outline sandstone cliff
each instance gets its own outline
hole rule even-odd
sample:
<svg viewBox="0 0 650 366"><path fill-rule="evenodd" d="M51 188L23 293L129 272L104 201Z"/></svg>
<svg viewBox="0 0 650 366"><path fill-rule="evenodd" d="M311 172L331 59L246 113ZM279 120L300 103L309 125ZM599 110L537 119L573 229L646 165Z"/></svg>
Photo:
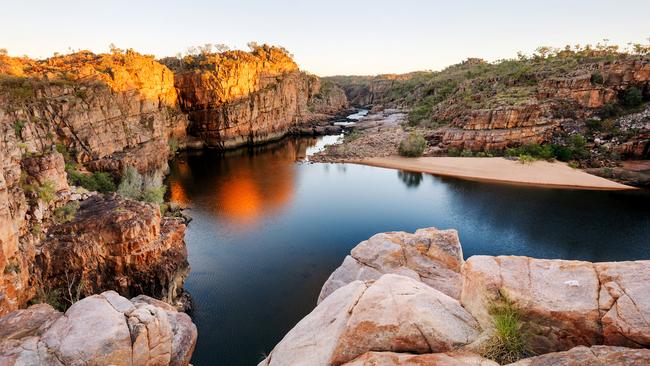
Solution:
<svg viewBox="0 0 650 366"><path fill-rule="evenodd" d="M57 247L78 247L74 237L57 226L62 222L73 219L77 203L82 197L68 183L68 167L81 170L106 171L118 179L126 165L135 166L142 174L159 176L166 171L170 151L168 140L184 138L187 120L177 107L177 96L171 71L151 58L129 51L110 55L97 55L85 52L38 61L0 56L0 222L0 314L23 306L47 286L59 292L63 281L61 270L75 269L67 275L94 286L83 293L117 288L128 295L127 289L136 290L125 277L133 272L123 272L124 262L132 253L116 247L108 251L114 259L106 262L106 270L91 281L85 277L96 263L90 263L81 256L59 265L54 273L46 260L34 261L37 255L44 258ZM141 243L165 242L167 246L175 247L177 255L168 257L162 249L157 252L142 250L155 263L160 262L184 264L183 225L161 224L158 211L138 206L136 215L154 216L141 227L149 235ZM130 226L115 226L113 231L98 232L95 225L75 227L74 232L87 230L95 247L84 252L98 254L119 243L115 238L125 238ZM103 210L93 211L110 218L129 204L121 201ZM164 297L169 290L167 284L158 283L143 292ZM145 269L142 274L154 277L163 282L176 276L177 270L163 271L165 278ZM153 284L157 280L149 277L143 284ZM47 281L36 274L45 270ZM82 203L82 209L93 203Z"/></svg>
<svg viewBox="0 0 650 366"><path fill-rule="evenodd" d="M382 75L374 77L335 77L326 79L342 86L353 105L372 105L375 109L398 108L410 110L408 125L421 129L435 145L443 148L475 151L498 151L510 147L528 144L556 143L568 134L584 134L589 139L597 138L612 141L612 152L619 152L618 145L625 143L630 135L610 126L609 120L616 116L636 111L630 105L638 105L628 94L638 93L640 99L650 99L650 58L646 55L596 51L588 48L562 51L550 56L538 56L488 63L479 59L471 59L438 72L419 72L401 75ZM637 137L634 148L623 151L626 158L649 158L643 152L646 146L650 146L650 139Z"/></svg>
<svg viewBox="0 0 650 366"><path fill-rule="evenodd" d="M188 132L204 141L207 145L225 148L258 143L276 139L286 134L292 126L307 122L325 119L339 112L347 107L347 100L342 90L331 84L323 85L318 77L300 71L295 63L285 51L275 47L259 46L251 52L235 51L206 55L183 70L177 72L175 82L179 95L180 106L188 115L190 122Z"/></svg>

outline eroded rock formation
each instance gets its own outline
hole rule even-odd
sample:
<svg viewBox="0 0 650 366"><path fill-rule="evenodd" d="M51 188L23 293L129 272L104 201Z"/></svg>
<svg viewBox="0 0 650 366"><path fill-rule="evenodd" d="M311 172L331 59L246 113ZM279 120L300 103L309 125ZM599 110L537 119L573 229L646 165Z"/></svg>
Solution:
<svg viewBox="0 0 650 366"><path fill-rule="evenodd" d="M324 285L319 296L319 302L337 289L355 280L375 280L387 273L400 274L420 281L456 299L460 298L461 283L460 278L460 269L464 262L457 232L453 230L439 230L432 228L418 230L413 234L401 232L380 233L357 245L345 259L340 267L335 270Z"/></svg>
<svg viewBox="0 0 650 366"><path fill-rule="evenodd" d="M347 107L347 100L343 91L332 84L323 85L319 78L300 71L295 63L285 51L274 47L262 46L255 48L252 52L232 51L204 56L204 60L189 70L179 71L176 75L176 86L178 90L180 104L190 120L189 133L199 137L209 146L225 148L268 141L284 136L293 125L327 118Z"/></svg>
<svg viewBox="0 0 650 366"><path fill-rule="evenodd" d="M188 315L178 312L168 305L154 299L142 296L129 300L112 291L108 291L101 294L88 297L74 304L64 313L57 311L47 304L38 304L25 309L15 311L0 319L0 365L49 365L53 366L76 365L163 365L184 366L188 364L196 342L197 330Z"/></svg>
<svg viewBox="0 0 650 366"><path fill-rule="evenodd" d="M386 366L409 365L497 365L479 355L494 333L494 308L505 301L516 309L527 350L540 356L519 361L514 365L645 365L650 358L648 335L650 280L650 261L605 263L559 260L546 260L523 257L503 257L475 256L462 263L461 250L454 230L442 231L431 228L419 230L414 234L400 233L379 234L359 244L325 285L317 306L287 334L260 365L270 366L298 363L304 365L379 365ZM431 261L433 257L452 268L461 267L461 293L459 301L433 288L446 279L442 275L431 285L411 264ZM458 283L457 272L449 270L451 284ZM360 252L368 262L364 264L357 262Z"/></svg>
<svg viewBox="0 0 650 366"><path fill-rule="evenodd" d="M53 227L48 233L48 237L36 246L36 275L44 285L54 288L76 288L80 283L83 296L112 289L128 297L144 293L172 303L180 296L183 282L189 271L189 267L184 239L185 225L180 218L161 217L159 208L154 205L130 200L114 195L94 195L82 202L78 212L72 221Z"/></svg>

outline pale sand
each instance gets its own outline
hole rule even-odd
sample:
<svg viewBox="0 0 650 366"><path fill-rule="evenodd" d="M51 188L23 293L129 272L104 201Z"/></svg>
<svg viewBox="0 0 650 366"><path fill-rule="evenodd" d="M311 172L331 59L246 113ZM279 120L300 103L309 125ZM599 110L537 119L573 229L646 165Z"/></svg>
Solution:
<svg viewBox="0 0 650 366"><path fill-rule="evenodd" d="M436 175L458 177L472 180L489 181L505 183L563 188L602 190L623 190L636 188L608 180L570 167L566 163L558 162L536 161L529 164L523 164L519 162L502 158L435 157L408 158L396 156L377 158L370 158L348 161L352 163L417 172L428 173Z"/></svg>

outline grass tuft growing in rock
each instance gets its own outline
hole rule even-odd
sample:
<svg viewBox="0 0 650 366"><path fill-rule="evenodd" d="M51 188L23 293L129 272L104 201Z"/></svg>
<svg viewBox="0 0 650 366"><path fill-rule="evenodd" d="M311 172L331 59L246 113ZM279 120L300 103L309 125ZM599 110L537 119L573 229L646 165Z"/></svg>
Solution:
<svg viewBox="0 0 650 366"><path fill-rule="evenodd" d="M492 306L490 310L494 327L492 336L484 345L481 353L485 357L493 360L501 364L509 364L533 355L528 346L528 335L523 327L524 325L521 319L521 313L509 299L505 296L501 296L501 299Z"/></svg>
<svg viewBox="0 0 650 366"><path fill-rule="evenodd" d="M398 150L400 155L410 157L418 157L422 155L426 147L427 143L423 136L415 132L411 132L407 137L400 142Z"/></svg>

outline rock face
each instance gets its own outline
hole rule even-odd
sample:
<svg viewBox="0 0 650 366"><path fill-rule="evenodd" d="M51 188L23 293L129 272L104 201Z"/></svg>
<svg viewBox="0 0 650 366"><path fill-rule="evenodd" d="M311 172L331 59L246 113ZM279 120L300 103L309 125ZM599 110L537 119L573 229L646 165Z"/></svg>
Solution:
<svg viewBox="0 0 650 366"><path fill-rule="evenodd" d="M589 345L602 344L602 335L598 302L599 284L596 272L592 264L587 262L554 260L541 260L524 257L497 257L475 256L468 259L463 269L463 288L461 298L462 305L473 314L483 327L491 327L490 308L503 297L513 302L514 306L522 311L526 322L527 330L531 332L530 346L535 353L543 353L569 349L578 345Z"/></svg>
<svg viewBox="0 0 650 366"><path fill-rule="evenodd" d="M179 219L161 217L159 208L153 205L126 199L116 195L96 195L82 202L79 210L73 221L53 227L47 239L37 246L36 271L43 283L55 288L81 287L82 296L112 289L125 296L134 296L138 294L146 294L172 302L179 296L184 279L190 270L184 240L185 224Z"/></svg>
<svg viewBox="0 0 650 366"><path fill-rule="evenodd" d="M581 365L596 366L640 366L650 364L650 350L646 349L633 349L621 347L603 346L597 346L589 347L580 346L567 351L547 354L522 360L509 366L575 366Z"/></svg>
<svg viewBox="0 0 650 366"><path fill-rule="evenodd" d="M436 289L453 298L459 299L461 286L460 275L461 266L464 262L458 235L455 230L438 230L434 228L419 229L413 234L402 232L393 232L377 234L353 248L350 255L346 256L341 266L334 271L322 288L318 301L320 302L337 289L355 280L375 280L387 273L400 274L420 281Z"/></svg>
<svg viewBox="0 0 650 366"><path fill-rule="evenodd" d="M474 341L479 333L478 322L459 305L458 301L416 280L396 274L386 274L373 283L355 281L337 290L320 303L313 312L296 325L260 365L283 365L299 363L305 365L340 365L353 360L369 351L382 351L426 353L451 351Z"/></svg>
<svg viewBox="0 0 650 366"><path fill-rule="evenodd" d="M455 230L420 229L414 234L398 232L378 234L358 245L326 282L317 306L282 339L260 366L287 365L375 365L379 366L424 365L472 365L493 366L497 364L476 354L483 353L488 345L492 345L495 328L493 313L498 304L506 302L519 314L518 326L529 352L540 356L522 360L512 365L647 365L650 361L650 329L647 321L650 317L650 261L599 263L564 260L549 260L510 256L473 256L463 263L461 250ZM435 288L453 289L459 283L461 287L460 302ZM429 267L439 271L435 283L422 274L421 269ZM456 271L459 267L461 271L460 284Z"/></svg>
<svg viewBox="0 0 650 366"><path fill-rule="evenodd" d="M606 263L554 260L542 260L523 257L496 257L476 256L469 259L463 268L463 288L460 302L485 328L490 326L489 308L501 297L506 297L522 312L527 329L531 334L530 345L537 354L566 350L579 345L597 345L602 344L635 347L648 347L650 330L647 320L650 313L647 296L650 292L650 261Z"/></svg>
<svg viewBox="0 0 650 366"><path fill-rule="evenodd" d="M417 355L401 353L385 352L369 352L354 360L343 365L346 366L439 366L498 366L498 363L484 358L472 353L461 352L439 353Z"/></svg>
<svg viewBox="0 0 650 366"><path fill-rule="evenodd" d="M558 136L575 131L576 127L584 127L586 119L607 117L609 107L622 104L626 91L633 87L639 89L647 98L650 82L650 57L618 54L610 61L597 57L585 59L575 55L569 56L563 61L548 59L522 61L519 65L496 64L490 65L483 61L469 60L436 73L418 72L400 75L383 75L372 77L333 77L328 79L343 87L352 105L359 106L371 105L375 108L413 108L416 118L423 117L421 125L431 129L437 141L435 146L476 151L498 151L512 146L555 142ZM637 158L642 157L650 141L645 130L634 134L628 144L627 137L612 138L612 143L624 145L613 149L626 156ZM525 74L519 76L499 71L500 67L508 68L512 66Z"/></svg>
<svg viewBox="0 0 650 366"><path fill-rule="evenodd" d="M35 152L40 151L56 142L74 152L76 161L86 164L91 162L96 170L110 171L116 175L120 175L122 166L105 165L100 162L119 153L139 156L141 173L166 170L169 151L166 143L170 138L183 139L188 122L178 108L173 72L149 57L128 51L122 54L98 55L85 52L38 61L21 59L22 68L5 77L0 96L0 121L9 125L22 125L15 136L25 144L25 150ZM150 154L151 145L157 146L157 154ZM5 56L0 63L6 62L9 58Z"/></svg>
<svg viewBox="0 0 650 366"><path fill-rule="evenodd" d="M285 51L275 47L261 46L248 53L240 51L231 51L218 54L208 55L206 60L192 70L179 72L176 76L176 84L179 94L180 105L191 121L189 133L200 138L209 146L226 148L249 144L253 144L276 139L286 134L290 127L300 123L327 118L329 114L336 114L347 107L347 100L342 90L333 85L322 85L318 78L300 71L295 63Z"/></svg>
<svg viewBox="0 0 650 366"><path fill-rule="evenodd" d="M36 305L24 310L18 310L0 319L0 365L51 365L55 366L89 364L94 365L188 365L196 341L197 331L189 316L153 299L141 297L129 301L111 290L101 294L88 297L74 304L63 314L44 304Z"/></svg>
<svg viewBox="0 0 650 366"><path fill-rule="evenodd" d="M594 263L600 284L599 299L599 307L602 317L604 344L634 347L650 347L650 261L639 261L635 262Z"/></svg>

